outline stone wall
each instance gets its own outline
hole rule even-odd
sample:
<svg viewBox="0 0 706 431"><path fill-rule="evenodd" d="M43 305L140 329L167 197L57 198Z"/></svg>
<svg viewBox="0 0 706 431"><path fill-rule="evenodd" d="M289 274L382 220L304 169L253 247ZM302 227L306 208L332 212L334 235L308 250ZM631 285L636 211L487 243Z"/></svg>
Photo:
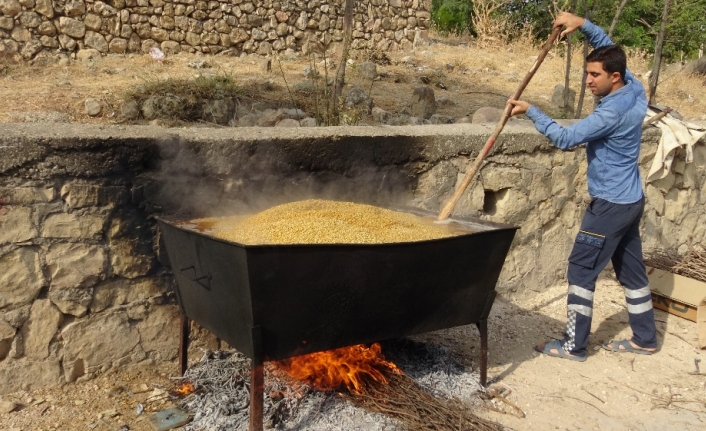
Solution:
<svg viewBox="0 0 706 431"><path fill-rule="evenodd" d="M0 56L20 54L28 60L42 51L60 50L72 52L78 49L94 49L102 53L148 52L153 47L159 47L168 54L184 51L191 52L218 53L227 49L234 56L241 52L268 55L288 49L306 51L321 44L325 46L342 41L344 0L275 1L267 0L109 0L105 2L89 0L0 0ZM417 33L429 27L430 15L426 0L355 0L352 48L410 49Z"/></svg>
<svg viewBox="0 0 706 431"><path fill-rule="evenodd" d="M463 124L442 126L285 129L211 129L203 128L165 129L149 126L100 126L0 124L0 382L0 393L82 379L124 364L171 360L177 355L178 311L173 298L173 280L161 254L152 216L158 214L224 215L237 211L256 211L281 202L312 197L335 198L382 205L410 204L436 211L447 200L491 131L491 126ZM507 259L498 288L504 292L529 292L564 280L567 256L588 198L585 181L585 150L558 152L527 122L517 121L507 125L475 184L460 201L454 214L473 215L521 226ZM685 250L691 245L703 242L706 235L706 145L702 142L694 147L694 163L686 164L680 155L670 176L646 187L647 207L642 223L645 246ZM656 149L658 130L645 132L641 168L645 172Z"/></svg>

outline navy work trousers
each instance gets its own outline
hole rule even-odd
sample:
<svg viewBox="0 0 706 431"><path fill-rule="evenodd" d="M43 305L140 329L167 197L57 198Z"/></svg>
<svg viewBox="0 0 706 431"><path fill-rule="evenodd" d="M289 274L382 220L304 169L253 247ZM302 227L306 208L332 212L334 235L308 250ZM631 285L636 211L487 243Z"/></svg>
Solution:
<svg viewBox="0 0 706 431"><path fill-rule="evenodd" d="M632 342L643 348L656 348L656 330L650 290L642 255L642 246L639 231L639 223L644 210L645 201L643 196L639 201L629 204L615 204L602 199L594 199L587 208L570 257L567 277L569 284L566 332L562 344L565 350L574 355L585 356L590 333L595 286L598 275L604 269L608 262L612 262L617 278L624 288L629 316L629 322L633 332Z"/></svg>

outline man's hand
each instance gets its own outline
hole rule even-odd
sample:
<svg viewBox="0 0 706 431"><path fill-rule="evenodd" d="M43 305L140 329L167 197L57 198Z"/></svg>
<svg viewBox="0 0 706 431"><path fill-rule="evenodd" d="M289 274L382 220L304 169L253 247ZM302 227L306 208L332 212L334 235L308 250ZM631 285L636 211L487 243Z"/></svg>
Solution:
<svg viewBox="0 0 706 431"><path fill-rule="evenodd" d="M526 112L529 108L531 106L528 102L517 100L510 99L507 103L513 106L512 110L510 114L511 117L514 116L526 113Z"/></svg>
<svg viewBox="0 0 706 431"><path fill-rule="evenodd" d="M585 19L572 14L568 12L561 12L557 17L553 25L553 29L554 28L565 26L565 29L561 32L560 37L563 37L573 32L579 28L585 23Z"/></svg>

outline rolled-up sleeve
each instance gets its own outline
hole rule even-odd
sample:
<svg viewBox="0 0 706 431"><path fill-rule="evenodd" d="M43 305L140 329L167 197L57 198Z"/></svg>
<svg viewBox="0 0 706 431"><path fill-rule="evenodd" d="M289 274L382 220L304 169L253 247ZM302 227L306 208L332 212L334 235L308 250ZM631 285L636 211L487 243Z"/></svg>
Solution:
<svg viewBox="0 0 706 431"><path fill-rule="evenodd" d="M616 113L609 110L597 110L582 120L568 127L563 127L557 123L535 106L531 105L526 114L534 123L537 130L544 135L557 147L563 150L566 150L586 142L602 138L608 135L614 131L618 125L620 116Z"/></svg>

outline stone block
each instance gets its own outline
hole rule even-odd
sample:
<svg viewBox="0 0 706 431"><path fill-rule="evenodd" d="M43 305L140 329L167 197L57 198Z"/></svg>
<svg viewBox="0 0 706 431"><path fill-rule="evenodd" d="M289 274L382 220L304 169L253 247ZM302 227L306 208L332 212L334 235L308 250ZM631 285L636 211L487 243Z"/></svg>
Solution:
<svg viewBox="0 0 706 431"><path fill-rule="evenodd" d="M11 325L3 320L0 320L0 361L4 359L10 351L11 345L16 333L16 328Z"/></svg>
<svg viewBox="0 0 706 431"><path fill-rule="evenodd" d="M49 344L57 333L59 327L63 320L63 316L59 310L47 299L41 299L35 301L32 305L28 319L22 327L21 331L24 341L24 352L27 357L33 359L46 359L49 355Z"/></svg>
<svg viewBox="0 0 706 431"><path fill-rule="evenodd" d="M493 164L487 164L481 171L482 182L484 189L496 192L503 189L516 187L522 183L522 174L519 168L504 167Z"/></svg>
<svg viewBox="0 0 706 431"><path fill-rule="evenodd" d="M680 221L687 207L689 196L689 191L687 190L672 189L665 195L665 204L664 217L669 220L675 222Z"/></svg>
<svg viewBox="0 0 706 431"><path fill-rule="evenodd" d="M35 248L31 247L23 247L15 250L0 257L0 309L10 306L15 307L27 304L37 297L45 282L39 259L39 254Z"/></svg>
<svg viewBox="0 0 706 431"><path fill-rule="evenodd" d="M31 218L32 212L30 207L8 206L0 210L0 245L12 243L20 243L31 239L37 237L37 230L33 223Z"/></svg>
<svg viewBox="0 0 706 431"><path fill-rule="evenodd" d="M576 91L570 88L568 92L568 106L564 107L564 91L565 87L560 84L555 86L552 96L551 103L553 108L558 109L564 109L566 108L569 112L573 112L575 105Z"/></svg>
<svg viewBox="0 0 706 431"><path fill-rule="evenodd" d="M414 203L425 209L434 211L439 210L441 197L448 194L452 193L457 180L458 170L450 161L442 161L418 177L417 187L415 191Z"/></svg>
<svg viewBox="0 0 706 431"><path fill-rule="evenodd" d="M42 230L42 237L49 238L76 238L99 239L102 233L105 221L103 217L96 215L89 214L79 215L76 213L60 213L58 214L51 214L45 221Z"/></svg>
<svg viewBox="0 0 706 431"><path fill-rule="evenodd" d="M86 373L94 372L100 369L108 369L112 367L113 363L129 355L139 343L140 337L138 330L131 325L125 312L119 311L118 312L97 314L76 321L68 325L62 330L61 335L64 342L64 357L63 362L64 374L67 382L72 382Z"/></svg>
<svg viewBox="0 0 706 431"><path fill-rule="evenodd" d="M148 278L136 280L128 280L121 278L114 278L99 285L94 289L92 302L90 306L91 313L95 313L100 312L110 307L123 305L146 300L152 297L162 294L170 288L161 278Z"/></svg>
<svg viewBox="0 0 706 431"><path fill-rule="evenodd" d="M58 385L60 381L61 370L60 361L52 359L43 361L37 361L29 359L12 361L4 361L0 363L0 391L0 395L19 391L20 390L29 390Z"/></svg>
<svg viewBox="0 0 706 431"><path fill-rule="evenodd" d="M147 274L152 268L155 262L155 257L153 251L137 240L120 239L118 240L111 240L110 245L110 261L115 274L130 279L139 277Z"/></svg>
<svg viewBox="0 0 706 431"><path fill-rule="evenodd" d="M497 108L491 107L482 107L475 111L472 117L472 123L476 124L489 123L498 123L503 114L503 110Z"/></svg>
<svg viewBox="0 0 706 431"><path fill-rule="evenodd" d="M484 205L484 212L495 217L492 219L508 223L519 223L524 221L531 208L530 207L528 196L521 192L514 189L504 189L494 193L486 193L486 197Z"/></svg>
<svg viewBox="0 0 706 431"><path fill-rule="evenodd" d="M68 288L62 289L49 290L48 297L61 312L65 314L80 317L84 316L87 312L88 308L92 301L93 288Z"/></svg>
<svg viewBox="0 0 706 431"><path fill-rule="evenodd" d="M78 243L57 243L51 245L47 251L46 256L47 266L51 275L50 288L55 289L90 287L105 277L104 271L106 262L105 250L101 246Z"/></svg>
<svg viewBox="0 0 706 431"><path fill-rule="evenodd" d="M63 186L60 193L63 200L72 208L79 208L91 206L114 206L128 202L128 192L124 187L114 186L106 186L69 183Z"/></svg>
<svg viewBox="0 0 706 431"><path fill-rule="evenodd" d="M140 334L140 344L143 350L159 361L166 361L174 359L177 355L180 324L180 312L177 306L173 305L165 305L163 306L153 306L149 309L145 319L137 323L136 327Z"/></svg>
<svg viewBox="0 0 706 431"><path fill-rule="evenodd" d="M28 318L31 307L31 303L5 312L0 312L0 320L4 321L16 328L20 328Z"/></svg>
<svg viewBox="0 0 706 431"><path fill-rule="evenodd" d="M425 86L416 88L413 91L411 103L411 112L413 116L420 117L427 119L436 113L436 101L433 89L429 87Z"/></svg>
<svg viewBox="0 0 706 431"><path fill-rule="evenodd" d="M646 204L654 208L658 215L663 215L665 208L665 202L664 197L660 191L656 188L648 183L645 189L646 200Z"/></svg>

